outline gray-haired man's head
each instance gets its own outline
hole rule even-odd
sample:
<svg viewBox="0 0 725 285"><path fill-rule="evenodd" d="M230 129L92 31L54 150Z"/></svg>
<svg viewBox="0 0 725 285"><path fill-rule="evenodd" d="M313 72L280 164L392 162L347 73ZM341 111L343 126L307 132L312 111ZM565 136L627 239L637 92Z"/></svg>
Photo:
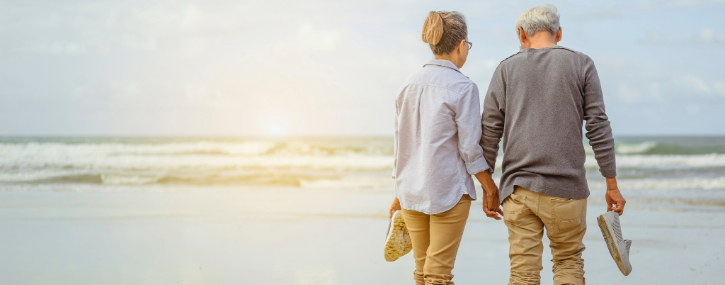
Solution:
<svg viewBox="0 0 725 285"><path fill-rule="evenodd" d="M559 20L560 16L555 6L550 4L531 8L523 12L517 19L515 24L517 35L520 35L520 28L528 35L532 36L541 31L547 31L554 35L559 31L560 24Z"/></svg>

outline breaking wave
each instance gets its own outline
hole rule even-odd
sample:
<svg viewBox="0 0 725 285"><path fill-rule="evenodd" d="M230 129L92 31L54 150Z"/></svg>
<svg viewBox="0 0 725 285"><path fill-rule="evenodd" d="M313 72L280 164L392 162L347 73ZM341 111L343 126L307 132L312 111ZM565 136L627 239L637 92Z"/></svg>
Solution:
<svg viewBox="0 0 725 285"><path fill-rule="evenodd" d="M393 163L393 138L360 137L356 138L270 139L216 139L212 138L190 139L158 138L0 138L0 185L21 184L46 185L63 184L114 185L277 185L307 188L339 188L352 187L369 188L392 187L390 173ZM636 179L624 179L621 183L634 183L631 188L659 189L663 187L678 187L684 189L704 189L725 188L725 181L718 177L725 176L725 139L685 139L679 138L616 143L617 166ZM585 165L588 171L596 172L598 167L590 148L585 144L588 153ZM647 176L666 173L676 180L663 182ZM496 167L501 167L501 153Z"/></svg>

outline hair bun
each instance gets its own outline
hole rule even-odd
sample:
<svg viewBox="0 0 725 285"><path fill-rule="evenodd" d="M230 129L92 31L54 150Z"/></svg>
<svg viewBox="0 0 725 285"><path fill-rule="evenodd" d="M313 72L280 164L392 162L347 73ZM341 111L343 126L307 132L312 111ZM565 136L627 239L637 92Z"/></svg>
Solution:
<svg viewBox="0 0 725 285"><path fill-rule="evenodd" d="M431 11L428 16L424 24L422 34L422 40L426 43L430 44L435 45L439 43L442 37L444 29L443 26L443 20L442 16L440 12Z"/></svg>

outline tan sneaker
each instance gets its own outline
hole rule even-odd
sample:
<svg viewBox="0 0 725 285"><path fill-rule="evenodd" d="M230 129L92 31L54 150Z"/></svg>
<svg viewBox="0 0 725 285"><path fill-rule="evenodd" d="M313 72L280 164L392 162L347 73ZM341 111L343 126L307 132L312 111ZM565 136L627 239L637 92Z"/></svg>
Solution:
<svg viewBox="0 0 725 285"><path fill-rule="evenodd" d="M632 270L632 267L629 261L629 255L631 243L631 240L624 240L622 236L621 228L619 220L619 213L611 211L601 215L597 219L598 223L608 247L610 253L621 272L626 276L630 274Z"/></svg>
<svg viewBox="0 0 725 285"><path fill-rule="evenodd" d="M390 262L394 261L410 252L412 249L412 243L405 224L402 213L401 211L394 211L390 221L385 243L385 248L384 253L386 261Z"/></svg>

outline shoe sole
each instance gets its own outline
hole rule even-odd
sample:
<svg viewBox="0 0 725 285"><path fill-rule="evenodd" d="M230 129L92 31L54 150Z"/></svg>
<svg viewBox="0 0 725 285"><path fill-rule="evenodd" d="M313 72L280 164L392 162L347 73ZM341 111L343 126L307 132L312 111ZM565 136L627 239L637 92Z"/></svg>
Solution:
<svg viewBox="0 0 725 285"><path fill-rule="evenodd" d="M622 240L627 249L627 255L624 255L620 252L620 248L617 244L613 230L613 226L607 223L607 221L603 214L597 217L598 224L600 228L603 235L611 256L624 276L628 276L632 270L631 265L627 266L629 262L628 258L629 248L631 244L631 240Z"/></svg>
<svg viewBox="0 0 725 285"><path fill-rule="evenodd" d="M395 211L392 217L385 243L385 250L384 252L385 260L389 262L393 262L408 252L409 250L406 251L406 245L407 243L404 236L406 231L405 224L403 217L402 212L398 211Z"/></svg>

